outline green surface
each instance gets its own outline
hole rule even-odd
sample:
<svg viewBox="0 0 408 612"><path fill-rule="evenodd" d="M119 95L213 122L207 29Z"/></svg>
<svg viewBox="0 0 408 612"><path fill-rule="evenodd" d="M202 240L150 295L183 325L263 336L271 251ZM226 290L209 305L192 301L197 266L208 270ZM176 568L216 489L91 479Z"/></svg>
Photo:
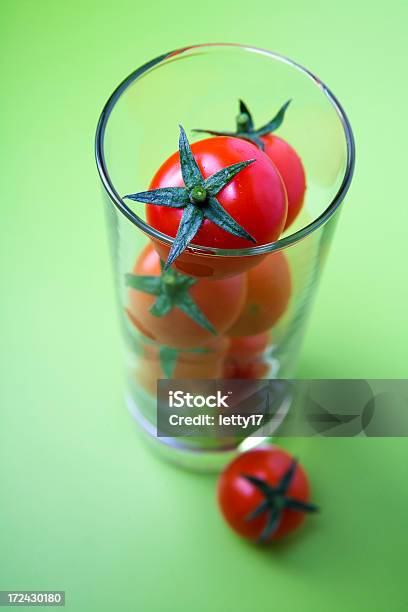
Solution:
<svg viewBox="0 0 408 612"><path fill-rule="evenodd" d="M273 49L293 57L316 71L343 101L354 127L358 150L357 174L337 231L306 338L298 372L305 377L404 377L407 373L407 331L406 235L408 216L405 190L406 164L406 42L407 3L391 0L382 7L372 2L234 2L189 3L73 0L69 2L3 0L0 7L2 76L1 121L2 173L1 274L0 577L0 589L67 589L67 610L84 611L255 610L321 611L398 611L407 609L408 592L405 568L408 440L291 440L286 446L299 456L311 474L315 500L324 508L296 538L269 551L260 551L236 538L222 523L214 503L215 478L187 474L161 462L141 446L121 399L121 355L108 250L91 144L98 112L114 85L136 66L166 50L195 41L241 41Z"/></svg>

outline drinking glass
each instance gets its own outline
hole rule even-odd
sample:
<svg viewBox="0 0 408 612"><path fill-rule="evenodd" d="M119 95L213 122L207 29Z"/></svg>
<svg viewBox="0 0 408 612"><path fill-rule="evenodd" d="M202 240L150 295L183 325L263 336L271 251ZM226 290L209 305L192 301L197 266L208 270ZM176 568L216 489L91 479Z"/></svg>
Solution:
<svg viewBox="0 0 408 612"><path fill-rule="evenodd" d="M126 352L125 363L127 380L126 401L130 411L148 440L168 457L189 466L211 466L252 445L254 440L158 438L156 430L156 381L160 378L192 379L245 378L292 378L306 322L343 201L351 181L354 164L354 143L350 124L339 102L318 77L292 60L266 50L228 43L189 46L160 56L137 69L116 88L103 109L96 132L96 160L101 181L111 247L119 314ZM246 101L260 126L267 122L287 99L293 100L277 134L293 146L303 162L307 184L303 207L295 222L276 242L232 250L212 248L191 244L176 263L179 271L209 285L209 299L217 300L219 276L258 275L273 298L266 314L267 327L260 313L253 312L253 326L237 332L242 336L232 343L228 329L212 341L195 346L175 347L155 334L155 330L140 324L139 313L132 308L132 291L126 283L126 275L135 271L135 265L149 243L164 254L172 244L172 238L147 225L144 204L122 199L125 194L147 190L151 179L161 163L177 149L179 124L183 125L191 142L207 136L193 132L193 128L232 130L239 99ZM228 299L224 296L218 308L229 308Z"/></svg>

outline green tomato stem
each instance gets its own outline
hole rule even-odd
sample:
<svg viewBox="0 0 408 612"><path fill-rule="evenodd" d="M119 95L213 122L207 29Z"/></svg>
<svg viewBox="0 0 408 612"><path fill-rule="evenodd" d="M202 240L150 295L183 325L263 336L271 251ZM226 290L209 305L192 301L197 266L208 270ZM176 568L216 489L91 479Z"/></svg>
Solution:
<svg viewBox="0 0 408 612"><path fill-rule="evenodd" d="M190 200L194 203L199 205L204 203L206 201L207 197L207 192L205 188L201 186L196 186L191 190L190 195Z"/></svg>
<svg viewBox="0 0 408 612"><path fill-rule="evenodd" d="M237 129L237 133L245 133L250 131L250 118L248 114L249 113L243 112L237 116L236 121Z"/></svg>

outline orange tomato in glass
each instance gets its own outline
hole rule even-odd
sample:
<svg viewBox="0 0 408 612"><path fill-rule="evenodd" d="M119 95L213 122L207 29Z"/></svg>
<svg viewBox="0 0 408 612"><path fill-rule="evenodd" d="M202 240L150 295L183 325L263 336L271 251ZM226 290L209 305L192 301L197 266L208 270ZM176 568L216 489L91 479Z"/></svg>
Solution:
<svg viewBox="0 0 408 612"><path fill-rule="evenodd" d="M215 379L222 378L223 364L224 358L229 345L229 340L224 337L220 337L205 346L200 348L197 352L187 350L178 352L174 364L171 378L185 380L204 379ZM137 366L134 374L136 382L141 385L152 394L156 394L157 379L169 378L164 374L162 360L160 357L160 347L153 345L146 344L143 349L143 356L138 358Z"/></svg>
<svg viewBox="0 0 408 612"><path fill-rule="evenodd" d="M201 346L210 342L214 339L215 335L195 321L176 306L163 316L155 316L149 311L155 302L156 296L130 287L127 311L129 317L138 328L144 330L146 335L160 344L179 349ZM196 305L213 327L217 335L223 333L234 323L243 307L246 293L246 277L243 273L233 277L215 281L204 279L198 279L189 290L189 294ZM160 257L150 243L143 249L138 258L133 269L134 275L151 276L161 276Z"/></svg>
<svg viewBox="0 0 408 612"><path fill-rule="evenodd" d="M288 306L291 294L291 278L289 266L285 256L282 252L270 253L261 263L246 273L247 281L247 291L244 305L239 316L226 333L231 337L256 335L269 329L281 318Z"/></svg>
<svg viewBox="0 0 408 612"><path fill-rule="evenodd" d="M256 335L233 338L232 337L224 363L223 378L240 379L260 379L267 375L269 368L268 364L264 362L262 356L268 344L269 334L265 332Z"/></svg>

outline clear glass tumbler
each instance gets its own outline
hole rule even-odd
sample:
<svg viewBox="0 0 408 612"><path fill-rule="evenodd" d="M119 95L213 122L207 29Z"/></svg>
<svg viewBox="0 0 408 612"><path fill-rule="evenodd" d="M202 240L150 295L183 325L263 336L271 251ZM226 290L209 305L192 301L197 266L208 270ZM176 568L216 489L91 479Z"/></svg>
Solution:
<svg viewBox="0 0 408 612"><path fill-rule="evenodd" d="M210 44L186 47L163 55L138 68L117 87L103 109L96 133L96 160L102 184L110 238L120 318L126 347L127 403L130 411L150 440L169 457L190 465L206 466L250 445L250 440L166 439L156 437L156 381L160 378L195 379L244 378L292 378L307 317L337 220L340 207L351 181L354 163L354 142L349 122L339 102L325 85L309 71L291 60L266 50L231 44ZM143 321L140 302L134 298L126 276L133 273L153 241L157 249L164 254L172 243L172 238L147 225L143 204L123 199L124 194L147 190L151 179L160 164L177 149L179 123L183 125L191 142L207 136L192 132L193 128L232 129L239 98L246 102L260 125L270 119L286 99L293 100L278 134L295 148L303 162L307 184L303 207L293 225L274 243L236 250L223 250L192 244L178 260L177 267L180 272L196 277L220 308L228 309L237 298L234 288L223 290L219 275L237 279L245 261L247 282L256 287L262 280L263 304L246 304L245 320L221 332L211 341L195 339L194 334L186 340L174 342L174 320L161 321L161 331Z"/></svg>

